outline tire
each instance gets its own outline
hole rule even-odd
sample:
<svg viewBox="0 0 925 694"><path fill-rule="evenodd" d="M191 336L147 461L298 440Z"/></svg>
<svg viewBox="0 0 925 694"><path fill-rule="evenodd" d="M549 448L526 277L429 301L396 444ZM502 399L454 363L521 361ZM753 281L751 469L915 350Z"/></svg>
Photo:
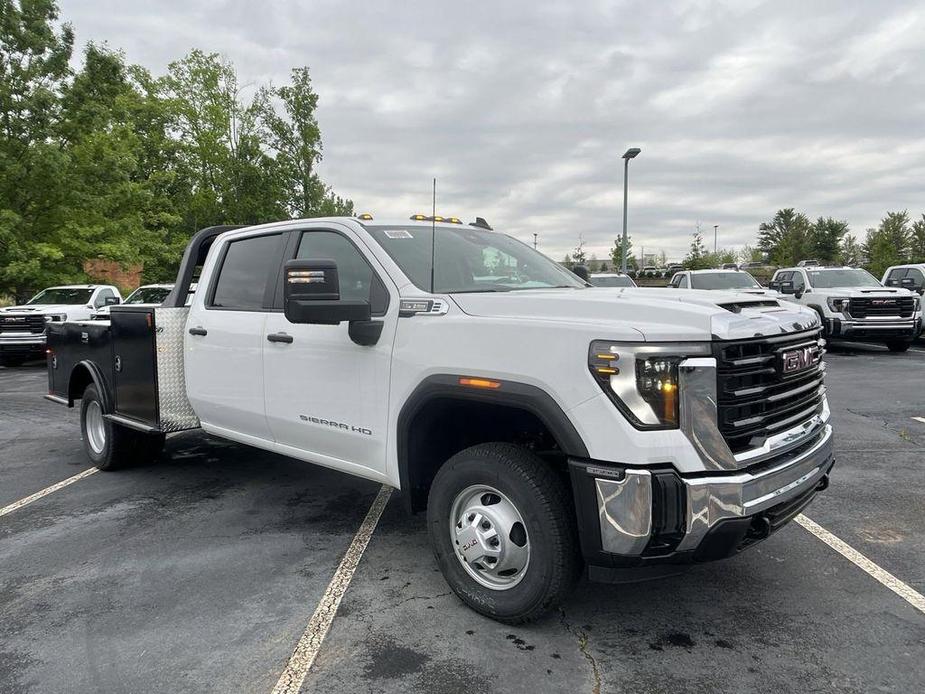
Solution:
<svg viewBox="0 0 925 694"><path fill-rule="evenodd" d="M520 624L533 620L562 603L571 592L583 569L570 486L552 467L525 449L506 443L487 443L468 448L451 457L439 470L429 491L427 517L432 547L439 567L450 587L462 601L478 613L507 624ZM500 559L477 554L490 551L497 538ZM513 519L522 520L521 528L509 522ZM495 539L485 540L491 533L496 533Z"/></svg>
<svg viewBox="0 0 925 694"><path fill-rule="evenodd" d="M910 347L912 343L911 342L899 340L900 341L890 341L885 344L891 352L906 352Z"/></svg>
<svg viewBox="0 0 925 694"><path fill-rule="evenodd" d="M827 340L830 339L830 334L829 325L823 312L820 308L814 306L813 308L819 316L821 322L822 332L822 337Z"/></svg>
<svg viewBox="0 0 925 694"><path fill-rule="evenodd" d="M165 441L163 434L149 435L112 423L104 418L105 407L95 384L89 384L85 389L81 399L80 414L81 434L85 452L91 463L103 472L126 467L135 464L151 462L159 456Z"/></svg>
<svg viewBox="0 0 925 694"><path fill-rule="evenodd" d="M9 367L17 367L22 365L27 359L27 357L19 355L0 355L0 366Z"/></svg>

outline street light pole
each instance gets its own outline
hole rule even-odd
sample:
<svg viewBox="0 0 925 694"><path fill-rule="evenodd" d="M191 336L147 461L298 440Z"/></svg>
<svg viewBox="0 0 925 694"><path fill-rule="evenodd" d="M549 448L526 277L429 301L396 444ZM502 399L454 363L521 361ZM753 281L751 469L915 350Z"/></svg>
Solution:
<svg viewBox="0 0 925 694"><path fill-rule="evenodd" d="M624 187L623 210L623 222L621 271L625 274L627 271L627 207L628 185L628 168L629 160L636 157L642 150L639 148L630 148L622 156L625 162L624 169Z"/></svg>
<svg viewBox="0 0 925 694"><path fill-rule="evenodd" d="M714 256L717 252L717 243L718 225L714 225Z"/></svg>

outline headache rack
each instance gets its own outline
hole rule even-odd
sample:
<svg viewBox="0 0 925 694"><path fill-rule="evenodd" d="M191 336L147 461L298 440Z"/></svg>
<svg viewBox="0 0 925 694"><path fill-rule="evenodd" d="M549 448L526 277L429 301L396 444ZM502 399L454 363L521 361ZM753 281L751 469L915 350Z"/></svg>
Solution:
<svg viewBox="0 0 925 694"><path fill-rule="evenodd" d="M717 410L719 430L734 454L760 446L765 438L793 427L821 412L823 406L825 365L821 358L824 352L820 329L793 334L736 341L714 343L714 356L717 361ZM784 354L798 352L806 365L788 374L784 373Z"/></svg>

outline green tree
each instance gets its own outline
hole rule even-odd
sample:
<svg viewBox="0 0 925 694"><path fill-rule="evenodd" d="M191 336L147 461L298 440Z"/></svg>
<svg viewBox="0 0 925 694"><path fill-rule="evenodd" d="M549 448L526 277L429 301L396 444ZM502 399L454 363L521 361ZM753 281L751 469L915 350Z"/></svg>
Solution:
<svg viewBox="0 0 925 694"><path fill-rule="evenodd" d="M785 208L778 211L772 219L759 225L758 247L775 264L783 266L792 265L807 257L813 249L809 237L810 222L805 214L795 212L794 208Z"/></svg>
<svg viewBox="0 0 925 694"><path fill-rule="evenodd" d="M692 234L692 239L689 252L682 262L686 269L693 270L710 268L712 264L704 246L702 233L698 230Z"/></svg>
<svg viewBox="0 0 925 694"><path fill-rule="evenodd" d="M889 266L908 262L912 249L913 235L909 222L909 216L907 211L901 212L888 212L876 230L869 230L867 236L864 247L864 251L868 261L868 269L876 276L880 277Z"/></svg>
<svg viewBox="0 0 925 694"><path fill-rule="evenodd" d="M68 193L60 174L67 166L67 159L51 135L60 112L60 97L70 73L69 63L73 46L73 32L70 24L59 25L57 4L51 0L0 0L0 292L20 297L64 271L71 276L79 276L79 270L68 267L51 231L60 225L63 202Z"/></svg>
<svg viewBox="0 0 925 694"><path fill-rule="evenodd" d="M577 244L572 254L572 262L577 265L583 265L587 263L587 256L584 250L585 242L582 235L579 235Z"/></svg>
<svg viewBox="0 0 925 694"><path fill-rule="evenodd" d="M913 222L910 228L910 247L909 258L910 262L916 262L921 263L925 262L925 214L922 214L922 218Z"/></svg>
<svg viewBox="0 0 925 694"><path fill-rule="evenodd" d="M856 238L853 234L847 233L841 240L837 261L843 265L854 266L859 266L864 264L864 259L862 246L858 243Z"/></svg>
<svg viewBox="0 0 925 694"><path fill-rule="evenodd" d="M759 262L765 262L766 260L765 253L758 248L747 245L746 244L738 254L738 260L740 263Z"/></svg>
<svg viewBox="0 0 925 694"><path fill-rule="evenodd" d="M833 262L838 256L842 239L849 230L848 222L844 220L837 220L831 217L820 217L810 226L808 242L810 256L822 262Z"/></svg>
<svg viewBox="0 0 925 694"><path fill-rule="evenodd" d="M306 67L293 71L291 84L279 89L241 86L233 66L218 56L197 50L170 64L166 75L158 77L139 66L127 65L121 53L90 43L76 72L72 71L73 30L60 20L54 0L0 0L0 294L26 295L46 284L85 280L83 262L94 257L144 265L145 280L172 278L187 240L198 228L221 223L249 224L289 217L352 214L353 202L335 194L315 172L323 148L315 113L317 102Z"/></svg>
<svg viewBox="0 0 925 694"><path fill-rule="evenodd" d="M276 90L263 89L258 98L260 117L269 135L269 144L276 153L275 159L281 181L284 203L290 215L297 217L353 215L353 202L337 196L324 184L315 170L322 157L321 135L315 114L319 97L313 90L308 66L291 70L291 83ZM272 101L274 96L283 104L283 114L276 113Z"/></svg>
<svg viewBox="0 0 925 694"><path fill-rule="evenodd" d="M622 237L614 240L614 243L609 253L613 269L617 270L622 269ZM633 256L632 247L632 237L628 234L626 243L627 265L627 270L637 270L637 259Z"/></svg>

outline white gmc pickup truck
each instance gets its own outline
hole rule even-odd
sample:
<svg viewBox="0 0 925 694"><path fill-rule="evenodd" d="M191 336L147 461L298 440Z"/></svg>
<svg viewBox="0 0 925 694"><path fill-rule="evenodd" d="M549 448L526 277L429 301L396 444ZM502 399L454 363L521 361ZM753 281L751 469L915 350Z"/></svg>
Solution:
<svg viewBox="0 0 925 694"><path fill-rule="evenodd" d="M859 268L807 265L777 270L768 287L779 291L789 300L808 306L818 313L822 321L825 339L884 343L891 352L905 352L922 330L922 299L906 287L885 287L867 271Z"/></svg>
<svg viewBox="0 0 925 694"><path fill-rule="evenodd" d="M526 622L563 601L586 566L592 580L613 581L678 570L681 565L728 557L765 538L795 516L827 485L834 460L818 316L812 309L737 293L592 287L538 252L485 224L416 218L410 221L334 218L290 221L255 227L204 229L189 242L173 291L161 307L112 307L111 321L53 324L49 336L49 400L79 408L86 453L99 468L108 469L159 454L166 434L189 428L377 481L400 490L410 512L426 512L435 559L450 586L471 608L506 623ZM200 265L199 286L187 308L187 289Z"/></svg>
<svg viewBox="0 0 925 694"><path fill-rule="evenodd" d="M7 366L16 366L31 358L40 358L44 355L46 339L46 324L71 320L82 320L90 318L95 311L122 302L119 289L111 285L70 285L46 288L24 304L0 309L0 364Z"/></svg>

